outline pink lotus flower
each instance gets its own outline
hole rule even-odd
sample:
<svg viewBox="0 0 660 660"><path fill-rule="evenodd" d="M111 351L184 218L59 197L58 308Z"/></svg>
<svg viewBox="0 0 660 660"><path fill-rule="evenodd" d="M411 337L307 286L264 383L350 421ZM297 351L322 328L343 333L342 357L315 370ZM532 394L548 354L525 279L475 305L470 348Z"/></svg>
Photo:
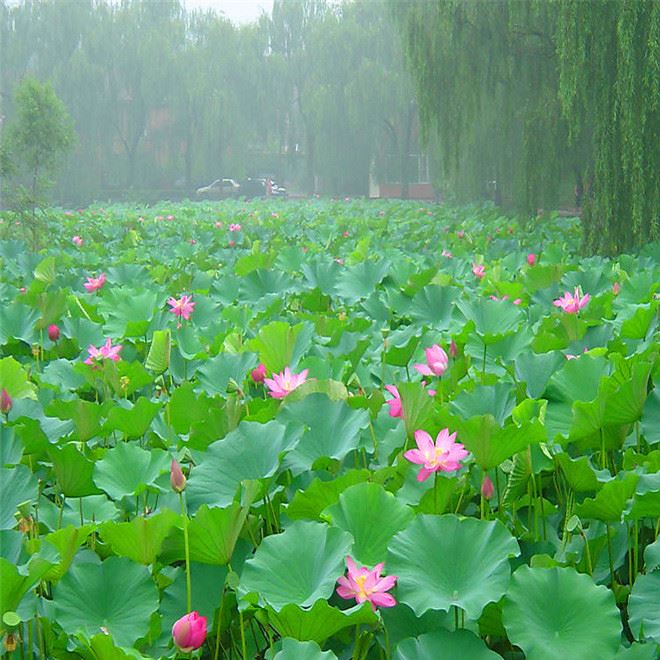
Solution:
<svg viewBox="0 0 660 660"><path fill-rule="evenodd" d="M590 295L588 294L582 295L580 287L575 287L573 296L569 292L565 292L563 296L553 301L553 305L562 309L564 312L572 314L577 313L586 306L590 299Z"/></svg>
<svg viewBox="0 0 660 660"><path fill-rule="evenodd" d="M485 475L482 482L481 489L481 494L485 499L489 500L493 497L494 491L494 485L491 478L487 475Z"/></svg>
<svg viewBox="0 0 660 660"><path fill-rule="evenodd" d="M399 393L397 388L393 385L385 385L384 389L388 391L394 398L386 401L386 403L389 407L389 415L394 418L402 418L403 416L402 405Z"/></svg>
<svg viewBox="0 0 660 660"><path fill-rule="evenodd" d="M453 255L451 251L444 249L443 249L441 253L441 256L448 258L453 258Z"/></svg>
<svg viewBox="0 0 660 660"><path fill-rule="evenodd" d="M11 410L13 406L13 401L6 388L2 388L0 392L0 412L4 414L8 414Z"/></svg>
<svg viewBox="0 0 660 660"><path fill-rule="evenodd" d="M429 434L422 430L415 431L414 436L418 448L406 451L403 456L412 463L423 465L417 476L417 481L421 482L427 479L432 473L440 471L451 472L459 469L461 460L468 456L463 444L455 442L456 433L449 434L449 430L445 428L438 433L435 444Z"/></svg>
<svg viewBox="0 0 660 660"><path fill-rule="evenodd" d="M87 280L83 285L86 290L91 293L96 291L102 288L106 281L105 273L101 273L98 278L88 277L86 278Z"/></svg>
<svg viewBox="0 0 660 660"><path fill-rule="evenodd" d="M461 239L464 238L465 234L464 230L459 230L456 232L456 236Z"/></svg>
<svg viewBox="0 0 660 660"><path fill-rule="evenodd" d="M505 301L509 300L509 296L505 295L500 299L496 296L491 294L490 299L494 301ZM513 304L517 306L521 304L522 300L519 298L517 298L512 301Z"/></svg>
<svg viewBox="0 0 660 660"><path fill-rule="evenodd" d="M170 215L167 216L167 220L169 221L173 221L174 220L174 216L170 214Z"/></svg>
<svg viewBox="0 0 660 660"><path fill-rule="evenodd" d="M527 256L527 262L529 266L533 266L536 264L537 260L537 255L533 253L529 253Z"/></svg>
<svg viewBox="0 0 660 660"><path fill-rule="evenodd" d="M425 349L427 364L414 364L414 367L420 374L428 376L440 376L447 370L449 358L446 352L438 345L436 344L431 347Z"/></svg>
<svg viewBox="0 0 660 660"><path fill-rule="evenodd" d="M119 354L123 347L122 345L117 345L113 346L110 338L107 338L105 344L99 348L89 344L88 350L89 356L84 362L86 364L92 365L104 359L109 359L117 363L120 359Z"/></svg>
<svg viewBox="0 0 660 660"><path fill-rule="evenodd" d="M55 342L59 339L60 331L59 327L55 324L48 325L47 331L49 339L53 342Z"/></svg>
<svg viewBox="0 0 660 660"><path fill-rule="evenodd" d="M264 364L260 363L256 368L251 371L251 377L254 383L260 383L264 381L266 373L266 368Z"/></svg>
<svg viewBox="0 0 660 660"><path fill-rule="evenodd" d="M207 621L206 617L200 616L194 611L187 614L175 622L172 628L172 635L175 646L183 653L188 653L201 647L206 639L207 631Z"/></svg>
<svg viewBox="0 0 660 660"><path fill-rule="evenodd" d="M81 247L83 244L83 239L78 235L74 235L72 238L72 243L78 247Z"/></svg>
<svg viewBox="0 0 660 660"><path fill-rule="evenodd" d="M308 369L303 370L300 374L292 373L287 366L282 373L277 374L273 374L273 378L264 378L264 383L268 388L272 397L277 399L281 399L285 397L292 391L304 383L307 379Z"/></svg>
<svg viewBox="0 0 660 660"><path fill-rule="evenodd" d="M343 237L348 238L350 235L348 231L344 231L343 233Z"/></svg>
<svg viewBox="0 0 660 660"><path fill-rule="evenodd" d="M229 231L232 232L237 232L241 230L241 225L237 223L231 223L229 226Z"/></svg>
<svg viewBox="0 0 660 660"><path fill-rule="evenodd" d="M171 486L173 490L177 493L182 493L185 489L187 480L183 472L179 463L174 459L171 461L170 480Z"/></svg>
<svg viewBox="0 0 660 660"><path fill-rule="evenodd" d="M183 317L183 319L188 320L193 312L196 303L192 301L192 296L182 295L180 299L178 300L171 296L167 301L167 304L171 306L170 312L179 317Z"/></svg>
<svg viewBox="0 0 660 660"><path fill-rule="evenodd" d="M218 221L213 225L217 228L221 228L223 227L223 223L219 221Z"/></svg>
<svg viewBox="0 0 660 660"><path fill-rule="evenodd" d="M375 613L377 607L394 607L397 603L393 596L387 592L394 587L398 578L394 576L380 577L385 563L379 563L371 571L365 567L358 567L350 556L346 556L346 562L348 569L348 575L340 577L337 581L339 585L336 590L337 594L344 599L355 599L359 605L367 600Z"/></svg>
<svg viewBox="0 0 660 660"><path fill-rule="evenodd" d="M472 266L472 272L476 277L480 279L484 277L485 273L485 267L483 264L479 264L473 263Z"/></svg>
<svg viewBox="0 0 660 660"><path fill-rule="evenodd" d="M235 241L233 239L228 242L229 247L234 247L235 245Z"/></svg>

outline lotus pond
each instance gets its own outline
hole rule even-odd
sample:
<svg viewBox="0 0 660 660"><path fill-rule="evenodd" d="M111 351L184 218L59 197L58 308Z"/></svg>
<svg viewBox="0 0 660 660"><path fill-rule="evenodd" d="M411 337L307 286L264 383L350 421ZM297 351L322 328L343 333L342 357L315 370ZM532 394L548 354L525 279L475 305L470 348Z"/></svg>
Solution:
<svg viewBox="0 0 660 660"><path fill-rule="evenodd" d="M0 630L7 658L139 658L398 659L653 659L660 643L660 395L658 389L658 245L615 259L579 256L579 221L551 216L521 222L489 208L420 207L418 203L313 200L51 210L46 214L47 245L34 251L14 218L5 213L0 229L0 410Z"/></svg>

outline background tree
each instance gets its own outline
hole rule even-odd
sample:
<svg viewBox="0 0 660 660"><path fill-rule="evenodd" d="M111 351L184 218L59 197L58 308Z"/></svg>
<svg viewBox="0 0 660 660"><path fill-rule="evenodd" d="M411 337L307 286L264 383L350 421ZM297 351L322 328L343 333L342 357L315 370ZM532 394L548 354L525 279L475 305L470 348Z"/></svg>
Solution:
<svg viewBox="0 0 660 660"><path fill-rule="evenodd" d="M64 155L72 148L75 136L71 120L63 103L59 100L50 84L28 77L23 80L17 88L15 96L16 116L4 132L2 151L12 167L2 167L10 176L9 181L3 180L4 192L26 221L29 217L34 240L37 240L37 208L43 205L47 189L51 187L53 177Z"/></svg>

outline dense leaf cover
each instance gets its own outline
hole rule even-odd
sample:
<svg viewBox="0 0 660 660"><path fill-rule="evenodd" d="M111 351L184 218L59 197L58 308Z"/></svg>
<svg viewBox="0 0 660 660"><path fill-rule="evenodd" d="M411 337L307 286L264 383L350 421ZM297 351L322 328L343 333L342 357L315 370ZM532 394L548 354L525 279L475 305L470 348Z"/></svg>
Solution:
<svg viewBox="0 0 660 660"><path fill-rule="evenodd" d="M577 257L579 221L547 215L524 224L491 208L464 208L346 199L49 210L49 245L38 253L29 251L14 218L5 213L1 226L0 432L0 629L13 658L174 658L174 642L205 658L521 658L654 658L658 643L660 480L658 365L658 245L615 259Z"/></svg>

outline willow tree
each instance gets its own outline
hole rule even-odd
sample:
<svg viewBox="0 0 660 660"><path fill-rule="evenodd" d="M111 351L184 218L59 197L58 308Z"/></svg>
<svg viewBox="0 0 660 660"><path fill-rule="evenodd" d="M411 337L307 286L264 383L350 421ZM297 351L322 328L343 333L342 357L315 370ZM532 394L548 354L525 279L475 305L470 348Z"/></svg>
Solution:
<svg viewBox="0 0 660 660"><path fill-rule="evenodd" d="M570 188L578 149L568 148L568 128L562 116L556 90L558 82L557 61L553 43L556 15L546 1L534 0L505 0L487 3L459 0L401 3L392 0L393 12L403 32L408 58L415 76L421 117L427 135L436 133L444 165L444 179L451 191L461 200L472 200L488 193L509 206L530 210L556 204L561 182Z"/></svg>
<svg viewBox="0 0 660 660"><path fill-rule="evenodd" d="M569 118L573 136L577 139L589 131L593 136L594 160L587 174L590 189L585 205L583 219L588 247L598 252L617 252L637 247L659 238L660 200L660 3L654 0L558 0L559 15L556 44L561 65L559 92L565 115Z"/></svg>

